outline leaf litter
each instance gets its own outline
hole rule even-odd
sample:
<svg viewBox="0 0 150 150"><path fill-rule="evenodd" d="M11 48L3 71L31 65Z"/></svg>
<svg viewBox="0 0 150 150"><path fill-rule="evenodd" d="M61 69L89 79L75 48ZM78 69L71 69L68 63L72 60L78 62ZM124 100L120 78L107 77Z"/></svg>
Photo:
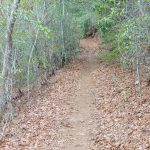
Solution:
<svg viewBox="0 0 150 150"><path fill-rule="evenodd" d="M87 59L94 55L96 55L100 52L104 52L107 48L103 45L98 43L96 39L89 38L81 41L81 53L76 60L66 66L57 72L55 76L51 78L53 84L49 84L40 88L37 88L30 90L30 105L28 106L29 101L26 94L20 99L14 101L15 117L11 123L5 129L4 137L0 143L0 149L7 150L14 150L18 149L25 150L33 149L46 150L62 150L67 140L75 140L75 135L68 136L65 140L60 133L61 129L69 128L71 129L75 127L72 123L67 121L70 114L78 112L80 110L75 110L73 100L77 95L76 93L81 90L79 86L80 74L83 69L83 65L88 71L89 67L86 65ZM90 139L89 143L90 145L89 150L150 150L150 107L149 103L150 95L150 89L146 86L147 84L146 78L144 74L145 71L143 67L142 82L142 99L137 98L135 88L134 74L128 69L122 67L116 63L109 65L100 62L96 68L91 71L90 76L92 79L92 86L90 90L94 96L93 105L91 105L92 109L88 122L89 122L90 126L86 127ZM80 150L82 145L81 143L78 143L75 148Z"/></svg>

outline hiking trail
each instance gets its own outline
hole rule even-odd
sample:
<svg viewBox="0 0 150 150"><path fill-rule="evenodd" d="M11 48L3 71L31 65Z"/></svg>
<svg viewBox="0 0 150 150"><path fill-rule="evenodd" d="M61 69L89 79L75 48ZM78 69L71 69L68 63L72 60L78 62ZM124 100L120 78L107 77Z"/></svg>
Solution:
<svg viewBox="0 0 150 150"><path fill-rule="evenodd" d="M28 98L26 95L21 99L14 102L15 106L15 117L13 121L8 126L6 123L3 133L3 137L0 143L0 149L6 150L15 149L22 149L26 150L30 149L49 150L88 150L91 138L90 133L93 125L91 115L95 108L94 101L95 99L93 94L92 89L96 84L92 76L92 72L94 72L99 66L97 60L97 52L99 52L99 39L96 37L93 38L89 37L89 38L81 40L80 45L80 52L77 58L72 62L68 64L63 68L57 71L55 76L51 77L48 84L43 86L40 89L39 84L35 84L35 89L31 89L30 100L30 107L28 107Z"/></svg>
<svg viewBox="0 0 150 150"><path fill-rule="evenodd" d="M30 92L30 102L27 95L25 95L20 99L14 101L14 113L15 117L10 124L5 123L1 135L0 146L0 150L30 150L28 149L37 150L96 150L127 149L138 150L136 149L148 150L150 146L149 145L149 109L149 87L145 86L147 82L142 82L144 100L135 99L135 94L134 77L132 72L128 68L126 69L116 63L108 65L100 62L96 57L107 50L107 46L100 43L98 37L90 38L80 40L80 52L75 60L69 63L55 73L57 74L49 79L49 83L42 86L35 83L35 89L33 88ZM28 101L31 105L28 106Z"/></svg>
<svg viewBox="0 0 150 150"><path fill-rule="evenodd" d="M92 127L91 124L91 114L92 114L95 107L94 102L95 99L92 90L93 86L95 86L95 83L91 75L93 75L91 73L97 69L98 69L99 65L98 66L96 51L98 50L99 44L98 39L96 38L89 38L81 41L81 53L79 56L78 60L80 60L81 64L81 66L79 72L78 88L76 92L73 94L75 95L73 99L70 99L71 103L71 107L74 109L74 113L69 113L67 117L68 119L66 120L67 124L66 127L62 128L62 135L64 139L67 139L63 148L65 150L88 150L91 137L90 135L90 131Z"/></svg>

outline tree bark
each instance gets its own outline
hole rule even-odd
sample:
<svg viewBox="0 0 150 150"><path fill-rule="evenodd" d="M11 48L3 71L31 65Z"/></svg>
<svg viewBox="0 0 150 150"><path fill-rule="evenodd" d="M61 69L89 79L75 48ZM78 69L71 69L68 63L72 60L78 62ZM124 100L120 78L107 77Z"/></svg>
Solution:
<svg viewBox="0 0 150 150"><path fill-rule="evenodd" d="M20 2L20 0L14 0L14 2L12 6L12 9L10 15L7 20L7 24L6 37L6 44L4 53L3 64L2 72L3 82L3 89L2 93L3 95L3 99L1 99L0 110L0 112L2 112L4 108L6 101L7 103L7 98L5 94L7 94L8 90L8 88L6 88L6 86L8 82L9 78L10 66L11 53L13 49L12 48L13 43L12 42L12 37L15 23L16 19L16 13L18 9L18 6Z"/></svg>
<svg viewBox="0 0 150 150"><path fill-rule="evenodd" d="M4 78L7 77L8 74L9 64L10 55L12 50L12 36L15 23L16 19L16 12L18 8L18 4L20 3L20 0L14 0L14 2L10 16L8 18L7 28L6 35L6 46L4 54L3 65L3 67L2 74Z"/></svg>
<svg viewBox="0 0 150 150"><path fill-rule="evenodd" d="M64 51L65 51L65 47L64 34L64 25L65 11L65 1L64 0L60 0L62 9L62 13L61 24L61 30L62 44L62 52L61 56L62 54L61 58L62 56L61 60L62 58L61 62L61 66L63 66L63 63L64 63L66 62L64 62L63 61L64 57L64 55L66 55ZM65 59L64 61L67 61L66 60L66 56Z"/></svg>

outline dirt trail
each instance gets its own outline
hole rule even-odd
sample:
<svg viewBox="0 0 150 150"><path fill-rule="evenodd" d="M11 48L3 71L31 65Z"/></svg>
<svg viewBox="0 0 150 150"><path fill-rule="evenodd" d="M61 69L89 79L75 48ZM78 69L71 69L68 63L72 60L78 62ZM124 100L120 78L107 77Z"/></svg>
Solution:
<svg viewBox="0 0 150 150"><path fill-rule="evenodd" d="M107 49L106 45L99 44L99 40L96 38L89 38L82 40L80 45L81 51L78 57L74 62L70 63L63 68L56 72L56 75L50 78L49 84L31 90L31 103L30 107L27 106L28 98L26 95L20 100L14 101L15 111L15 117L11 124L5 124L3 128L0 138L0 150L30 150L28 149L37 150L108 150L117 149L122 150L126 149L139 150L149 150L150 146L149 138L150 120L149 98L150 89L146 85L147 81L144 75L142 79L143 95L144 96L143 100L135 99L135 92L134 77L132 73L129 69L122 68L119 64L108 65L104 63L98 63L97 58L98 53L103 53Z"/></svg>
<svg viewBox="0 0 150 150"><path fill-rule="evenodd" d="M99 65L98 64L96 56L96 50L98 49L99 43L97 38L92 39L90 38L81 41L81 53L79 57L78 61L82 62L80 68L79 73L78 88L77 90L74 94L74 98L70 100L71 102L71 106L74 110L72 114L68 114L67 120L64 121L67 122L67 123L62 130L62 135L65 140L66 138L66 141L63 148L65 150L87 150L91 148L89 148L90 138L90 131L92 127L91 124L91 114L92 114L95 107L94 105L94 101L95 99L92 90L93 86L95 86L95 83L92 77L91 78L91 73L97 69Z"/></svg>
<svg viewBox="0 0 150 150"><path fill-rule="evenodd" d="M99 49L99 41L96 37L82 40L80 45L81 51L77 59L73 62L67 65L56 73L57 74L50 79L50 84L44 86L35 90L31 91L31 106L29 107L27 106L28 100L27 96L22 97L22 99L15 101L15 117L8 128L3 129L4 135L3 140L0 140L0 149L7 150L17 150L15 149L26 150L30 149L37 150L88 150L91 137L90 136L90 132L92 129L93 123L91 120L91 115L95 108L94 103L95 98L92 91L96 84L93 77L92 78L92 73L99 68L98 62L96 60L96 54Z"/></svg>

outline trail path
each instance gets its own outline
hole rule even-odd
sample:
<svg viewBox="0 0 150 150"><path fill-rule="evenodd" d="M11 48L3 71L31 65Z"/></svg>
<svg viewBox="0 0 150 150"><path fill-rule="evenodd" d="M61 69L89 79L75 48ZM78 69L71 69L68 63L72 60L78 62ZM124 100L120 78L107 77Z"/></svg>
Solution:
<svg viewBox="0 0 150 150"><path fill-rule="evenodd" d="M27 95L18 100L14 101L15 111L15 117L11 123L12 124L4 124L0 126L2 128L0 136L0 150L109 150L116 149L123 150L127 149L138 150L149 150L150 146L150 131L149 133L150 125L150 112L149 97L150 89L146 85L146 81L144 76L142 84L143 90L143 100L135 99L135 94L134 77L131 70L122 68L118 63L109 65L101 63L97 60L98 53L102 53L106 51L106 46L99 43L98 37L94 38L89 38L81 40L80 48L80 52L77 59L55 73L57 74L49 79L49 84L40 87L39 84L35 84L35 89L31 89L30 100L29 101ZM28 101L31 105L28 106Z"/></svg>
<svg viewBox="0 0 150 150"><path fill-rule="evenodd" d="M76 78L77 82L76 90L74 90L74 95L67 100L70 102L70 108L72 108L72 113L68 113L64 122L64 127L61 127L61 135L64 140L63 145L60 149L63 150L109 150L116 149L123 150L127 149L138 150L150 150L150 112L149 97L150 89L146 85L145 74L142 74L141 78L142 80L142 99L140 100L136 97L135 86L135 77L129 68L125 68L121 67L119 63L115 62L110 64L101 63L97 59L98 54L106 52L107 46L100 43L96 37L94 38L88 38L81 41L81 52L78 58L75 63L75 67L79 63L78 75L79 74ZM71 72L74 70L70 70Z"/></svg>
<svg viewBox="0 0 150 150"><path fill-rule="evenodd" d="M99 43L97 38L93 39L89 38L81 41L81 53L78 59L78 61L82 62L80 67L79 74L78 87L75 93L73 94L75 95L73 99L70 99L71 103L71 107L74 109L73 113L69 113L66 121L69 125L63 128L62 131L62 135L65 140L66 138L66 142L64 145L63 149L66 150L88 150L91 136L90 138L90 131L92 127L91 124L91 114L92 114L95 107L94 105L94 101L95 99L92 90L93 86L95 86L95 83L91 75L93 75L91 73L96 70L99 66L97 60L96 52L98 49Z"/></svg>
<svg viewBox="0 0 150 150"><path fill-rule="evenodd" d="M57 74L50 79L50 84L43 86L40 89L39 84L35 84L36 88L31 90L30 99L30 107L28 107L28 99L26 95L20 100L14 101L15 107L15 118L8 127L3 128L2 132L4 136L0 141L0 149L7 150L14 150L18 149L22 150L26 150L30 149L35 150L89 150L90 131L92 127L91 114L95 108L94 104L94 96L92 91L92 87L96 84L93 79L91 74L94 70L98 68L98 64L96 60L96 54L99 48L99 41L97 37L81 40L80 49L80 53L75 61L67 65L56 73Z"/></svg>

